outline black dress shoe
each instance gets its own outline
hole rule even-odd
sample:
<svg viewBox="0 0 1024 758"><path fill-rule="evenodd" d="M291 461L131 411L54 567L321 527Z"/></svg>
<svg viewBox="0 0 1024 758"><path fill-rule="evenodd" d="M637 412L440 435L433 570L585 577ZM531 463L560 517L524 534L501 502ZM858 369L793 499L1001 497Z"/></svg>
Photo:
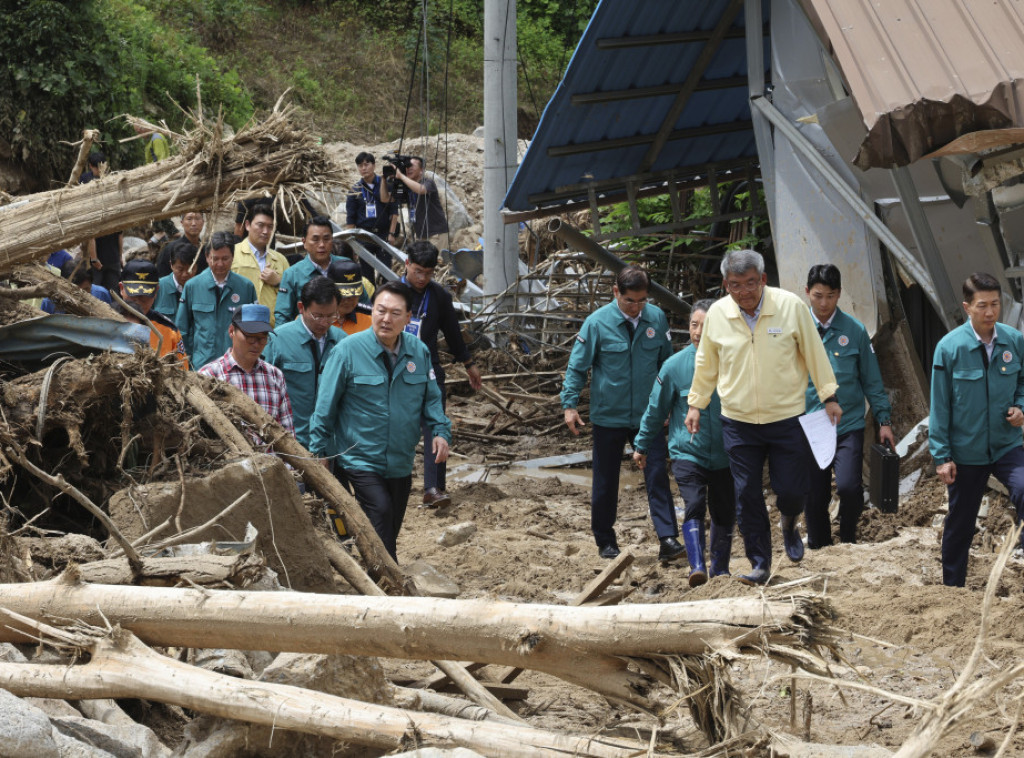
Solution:
<svg viewBox="0 0 1024 758"><path fill-rule="evenodd" d="M620 550L616 544L608 544L599 548L599 554L602 559L614 559L620 555Z"/></svg>
<svg viewBox="0 0 1024 758"><path fill-rule="evenodd" d="M660 561L671 561L685 554L687 549L674 537L665 537L660 539L660 548L658 557Z"/></svg>
<svg viewBox="0 0 1024 758"><path fill-rule="evenodd" d="M441 491L436 488L430 488L424 492L423 499L424 507L437 508L445 507L451 504L451 497L445 492Z"/></svg>

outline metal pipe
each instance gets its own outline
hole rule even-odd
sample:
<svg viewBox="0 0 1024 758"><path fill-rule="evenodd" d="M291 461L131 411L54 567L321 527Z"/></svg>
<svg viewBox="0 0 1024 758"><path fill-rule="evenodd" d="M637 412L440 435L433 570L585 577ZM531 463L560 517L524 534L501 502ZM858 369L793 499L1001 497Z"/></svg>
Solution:
<svg viewBox="0 0 1024 758"><path fill-rule="evenodd" d="M799 152L815 167L832 188L836 190L849 206L891 252L900 263L920 285L938 313L944 313L942 304L938 298L930 276L921 264L860 196L819 153L813 144L773 105L763 97L752 99L751 106L761 112L792 145Z"/></svg>
<svg viewBox="0 0 1024 758"><path fill-rule="evenodd" d="M591 239L583 235L576 229L563 223L561 219L555 218L550 221L547 226L548 230L568 245L585 253L589 258L602 265L609 270L617 273L628 265L618 257ZM679 298L664 287L652 281L650 289L650 293L654 300L664 308L685 317L689 313L690 307Z"/></svg>

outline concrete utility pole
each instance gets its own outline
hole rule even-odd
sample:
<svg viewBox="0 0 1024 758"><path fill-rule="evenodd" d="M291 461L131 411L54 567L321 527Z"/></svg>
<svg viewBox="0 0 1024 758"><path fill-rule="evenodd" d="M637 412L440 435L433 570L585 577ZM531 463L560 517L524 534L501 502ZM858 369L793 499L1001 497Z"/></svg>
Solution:
<svg viewBox="0 0 1024 758"><path fill-rule="evenodd" d="M483 179L484 183L484 294L492 296L502 293L515 282L518 275L518 242L517 225L504 225L500 212L505 195L517 169L517 125L516 0L485 0L484 17L484 127L485 138Z"/></svg>

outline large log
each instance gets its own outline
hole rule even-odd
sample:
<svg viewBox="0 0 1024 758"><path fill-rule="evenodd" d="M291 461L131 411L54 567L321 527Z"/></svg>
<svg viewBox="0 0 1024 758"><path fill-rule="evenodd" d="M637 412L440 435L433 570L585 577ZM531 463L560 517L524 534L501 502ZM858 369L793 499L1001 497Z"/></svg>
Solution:
<svg viewBox="0 0 1024 758"><path fill-rule="evenodd" d="M469 720L366 703L283 684L247 681L201 669L155 653L128 633L117 629L109 639L101 638L88 645L92 660L84 665L0 663L0 686L19 696L68 699L131 698L163 702L225 718L242 720L283 729L321 735L389 751L425 746L448 747L463 746L487 755L513 758L539 756L591 756L609 758L628 758L639 754L654 755L636 743L567 734L514 724Z"/></svg>
<svg viewBox="0 0 1024 758"><path fill-rule="evenodd" d="M334 177L334 169L312 136L291 122L291 107L272 112L265 121L253 123L227 139L217 127L199 123L185 135L171 135L182 151L173 157L128 171L116 172L90 183L22 197L18 202L0 210L4 232L0 237L0 275L10 272L15 265L43 259L55 250L157 219L177 216L189 210L205 210L229 198L234 193L246 193L258 188L322 181Z"/></svg>
<svg viewBox="0 0 1024 758"><path fill-rule="evenodd" d="M667 604L585 608L429 598L359 597L286 592L268 593L88 585L53 581L22 585L0 585L0 606L42 621L78 619L94 625L119 624L152 645L165 646L350 654L422 660L474 660L542 671L647 711L653 706L647 695L652 679L626 668L631 660L647 672L661 670L664 656L702 656L714 651L756 652L810 670L821 670L817 649L832 646L831 606L820 596L791 596L774 600L743 598ZM0 628L0 641L25 641L12 625ZM669 676L661 681L676 686Z"/></svg>

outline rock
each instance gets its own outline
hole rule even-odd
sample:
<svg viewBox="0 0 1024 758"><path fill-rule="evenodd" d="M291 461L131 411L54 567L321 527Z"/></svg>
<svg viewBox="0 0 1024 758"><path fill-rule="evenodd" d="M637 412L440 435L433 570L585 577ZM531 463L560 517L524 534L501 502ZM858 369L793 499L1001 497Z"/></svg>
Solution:
<svg viewBox="0 0 1024 758"><path fill-rule="evenodd" d="M54 718L51 723L62 734L88 746L98 749L102 755L110 755L119 758L165 758L172 753L156 736L149 728L139 724L124 725L120 724L110 724L80 716ZM93 755L93 753L86 753L82 755Z"/></svg>
<svg viewBox="0 0 1024 758"><path fill-rule="evenodd" d="M460 588L456 583L436 570L433 566L418 560L404 567L420 595L424 596L454 599L460 595Z"/></svg>
<svg viewBox="0 0 1024 758"><path fill-rule="evenodd" d="M0 643L0 661L12 663L26 663L28 659L11 643Z"/></svg>
<svg viewBox="0 0 1024 758"><path fill-rule="evenodd" d="M185 482L185 509L181 516L181 526L186 529L207 522L248 489L251 493L245 502L221 520L219 529L200 535L196 541L242 539L249 522L259 531L257 546L284 586L295 590L335 594L336 590L333 571L322 550L311 519L303 504L294 479L280 459L270 455L259 455L253 458L229 463L205 477L189 479ZM131 487L114 494L109 501L110 516L129 540L136 539L151 528L177 513L180 500L180 485L175 481Z"/></svg>
<svg viewBox="0 0 1024 758"><path fill-rule="evenodd" d="M5 690L0 690L0 754L5 758L60 758L60 752L53 734L54 729L47 715L41 710Z"/></svg>
<svg viewBox="0 0 1024 758"><path fill-rule="evenodd" d="M38 708L51 719L62 717L81 717L81 713L72 706L65 700L46 698L39 698L27 697L22 699L30 705Z"/></svg>
<svg viewBox="0 0 1024 758"><path fill-rule="evenodd" d="M445 529L437 540L438 544L447 547L451 547L467 541L476 533L477 529L475 523L471 521L456 524Z"/></svg>
<svg viewBox="0 0 1024 758"><path fill-rule="evenodd" d="M473 130L472 135L475 138L483 139L485 135L485 130L484 126L479 126Z"/></svg>
<svg viewBox="0 0 1024 758"><path fill-rule="evenodd" d="M113 754L89 744L80 741L71 736L62 733L56 729L53 729L54 738L59 750L60 758L117 758Z"/></svg>

